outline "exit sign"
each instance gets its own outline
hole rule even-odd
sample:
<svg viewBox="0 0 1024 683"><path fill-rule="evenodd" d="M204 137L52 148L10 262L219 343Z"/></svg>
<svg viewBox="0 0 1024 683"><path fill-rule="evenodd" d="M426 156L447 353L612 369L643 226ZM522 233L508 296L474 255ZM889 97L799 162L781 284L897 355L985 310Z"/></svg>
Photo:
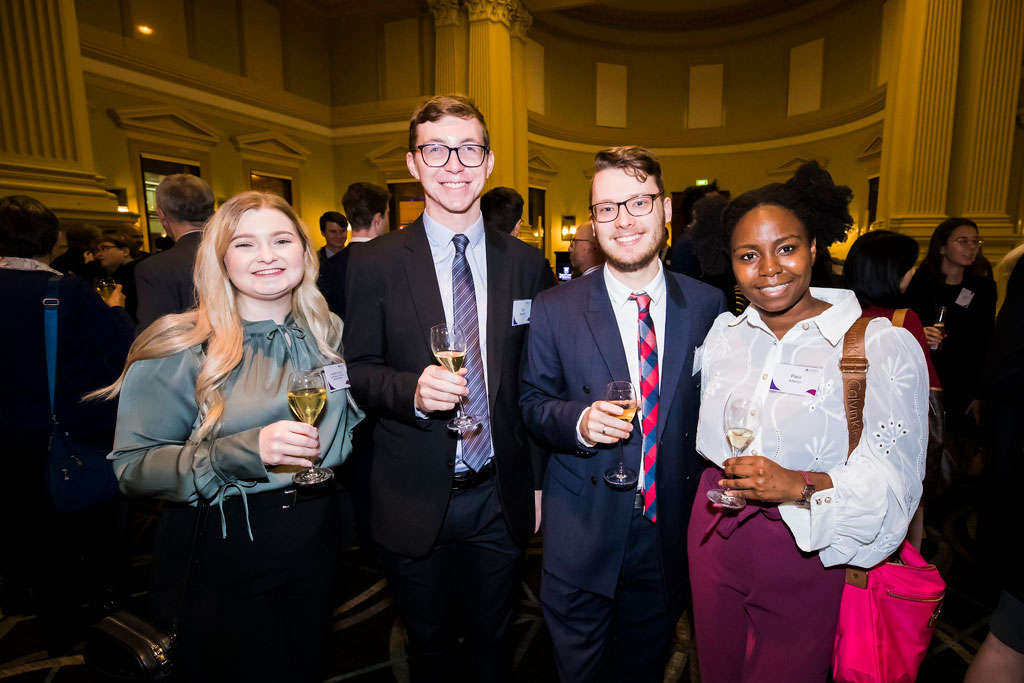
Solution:
<svg viewBox="0 0 1024 683"><path fill-rule="evenodd" d="M696 182L696 186L705 186L709 184L709 180L707 179L697 179Z"/></svg>

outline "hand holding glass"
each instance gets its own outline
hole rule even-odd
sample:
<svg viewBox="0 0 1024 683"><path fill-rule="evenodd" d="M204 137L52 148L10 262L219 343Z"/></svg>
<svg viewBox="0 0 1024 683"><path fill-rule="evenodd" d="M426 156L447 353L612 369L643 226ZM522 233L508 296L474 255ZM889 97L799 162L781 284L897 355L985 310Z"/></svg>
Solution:
<svg viewBox="0 0 1024 683"><path fill-rule="evenodd" d="M294 372L289 375L287 391L289 407L298 420L313 426L325 408L327 396L324 380L320 370L306 372ZM308 468L296 473L293 477L294 484L306 486L321 484L334 478L333 471L328 468L316 467L312 463Z"/></svg>
<svg viewBox="0 0 1024 683"><path fill-rule="evenodd" d="M108 299L114 291L117 284L113 277L107 276L94 278L94 287L104 301Z"/></svg>
<svg viewBox="0 0 1024 683"><path fill-rule="evenodd" d="M465 335L458 327L445 325L436 325L431 328L430 333L431 349L439 363L448 371L457 374L464 364L467 352L467 341ZM480 419L465 412L465 397L460 397L458 404L456 417L452 418L447 424L449 430L462 432L471 430L481 425Z"/></svg>
<svg viewBox="0 0 1024 683"><path fill-rule="evenodd" d="M620 415L614 416L628 423L632 421L637 411L638 406L636 390L630 381L615 381L607 384L605 400L622 408L624 412ZM622 442L620 439L618 465L608 470L604 476L606 482L614 488L623 489L636 486L638 479L638 474L637 470L625 467L623 460L623 449Z"/></svg>
<svg viewBox="0 0 1024 683"><path fill-rule="evenodd" d="M724 426L727 440L733 457L739 457L754 439L760 423L761 413L761 402L749 392L737 391L731 394L726 403L724 418ZM707 493L708 498L717 505L733 509L741 509L746 506L746 501L742 498L729 495L727 489L711 489Z"/></svg>

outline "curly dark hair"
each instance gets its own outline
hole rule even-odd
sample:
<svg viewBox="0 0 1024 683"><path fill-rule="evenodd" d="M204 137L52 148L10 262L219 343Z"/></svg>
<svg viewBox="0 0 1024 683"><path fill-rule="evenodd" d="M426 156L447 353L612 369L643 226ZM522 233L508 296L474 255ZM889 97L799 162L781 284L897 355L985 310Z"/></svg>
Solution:
<svg viewBox="0 0 1024 683"><path fill-rule="evenodd" d="M760 206L778 206L792 212L807 231L808 238L820 249L844 240L853 223L848 206L854 195L849 187L835 184L830 174L813 161L799 167L792 178L783 183L774 183L745 193L726 204L721 197L709 196L695 204L695 222L691 235L703 272L713 275L724 273L731 265L731 236L736 225L748 212Z"/></svg>

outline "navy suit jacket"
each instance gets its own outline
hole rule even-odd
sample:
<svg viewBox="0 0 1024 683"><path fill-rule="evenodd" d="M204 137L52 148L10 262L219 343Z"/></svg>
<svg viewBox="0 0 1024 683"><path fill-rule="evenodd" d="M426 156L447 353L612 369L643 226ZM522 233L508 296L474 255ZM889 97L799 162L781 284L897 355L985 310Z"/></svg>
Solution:
<svg viewBox="0 0 1024 683"><path fill-rule="evenodd" d="M158 253L139 262L134 272L138 299L136 336L157 319L164 315L188 311L197 304L193 280L194 265L203 232L194 231L180 237L171 249Z"/></svg>
<svg viewBox="0 0 1024 683"><path fill-rule="evenodd" d="M585 407L603 398L608 382L630 378L626 358L602 271L541 293L533 302L528 352L520 403L531 434L551 451L544 482L542 525L544 538L543 569L573 586L613 598L626 548L635 495L630 491L616 491L605 483L602 475L618 461L618 445L586 447L576 439L576 424ZM703 463L694 450L699 401L699 374L693 375L694 350L701 345L716 316L725 310L723 295L718 290L686 276L665 271L667 304L665 334L657 342L664 347L660 379L656 481L658 501L657 528L667 600L673 601L688 583L686 556L687 523ZM639 463L642 434L634 425L633 433L623 446L626 462Z"/></svg>

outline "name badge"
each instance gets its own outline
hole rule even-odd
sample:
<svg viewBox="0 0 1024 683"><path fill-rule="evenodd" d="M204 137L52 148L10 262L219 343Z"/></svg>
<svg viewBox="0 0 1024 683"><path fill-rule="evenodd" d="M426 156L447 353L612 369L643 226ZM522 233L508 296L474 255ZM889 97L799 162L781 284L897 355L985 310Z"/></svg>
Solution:
<svg viewBox="0 0 1024 683"><path fill-rule="evenodd" d="M962 288L955 302L958 305L965 308L968 307L975 295L974 292L966 288Z"/></svg>
<svg viewBox="0 0 1024 683"><path fill-rule="evenodd" d="M809 367L780 363L776 367L769 389L772 391L796 395L806 395L815 396L821 379L822 368Z"/></svg>
<svg viewBox="0 0 1024 683"><path fill-rule="evenodd" d="M532 299L519 299L513 301L512 322L512 326L516 326L529 324L532 305Z"/></svg>
<svg viewBox="0 0 1024 683"><path fill-rule="evenodd" d="M702 366L703 346L695 347L694 352L694 358L693 363L692 376L696 376L700 373Z"/></svg>
<svg viewBox="0 0 1024 683"><path fill-rule="evenodd" d="M342 362L336 364L328 365L323 368L325 379L329 392L333 392L350 387L346 364Z"/></svg>

